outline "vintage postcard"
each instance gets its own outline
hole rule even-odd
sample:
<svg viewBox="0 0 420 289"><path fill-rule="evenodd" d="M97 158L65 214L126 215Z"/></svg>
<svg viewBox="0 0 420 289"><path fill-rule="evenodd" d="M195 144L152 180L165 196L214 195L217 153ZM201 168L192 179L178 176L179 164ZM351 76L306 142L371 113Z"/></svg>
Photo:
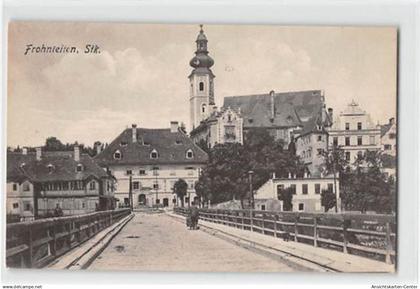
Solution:
<svg viewBox="0 0 420 289"><path fill-rule="evenodd" d="M7 150L6 233L6 265L11 268L213 272L395 272L397 255L396 203L397 197L397 29L393 27L325 27L319 26L164 24L12 21L8 27Z"/></svg>

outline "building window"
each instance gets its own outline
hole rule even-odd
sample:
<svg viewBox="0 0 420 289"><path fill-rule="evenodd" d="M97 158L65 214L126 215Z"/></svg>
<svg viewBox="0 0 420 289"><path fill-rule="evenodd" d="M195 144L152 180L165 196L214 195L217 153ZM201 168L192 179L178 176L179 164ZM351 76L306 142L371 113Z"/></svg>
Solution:
<svg viewBox="0 0 420 289"><path fill-rule="evenodd" d="M321 142L322 141L322 137L323 136L319 135L317 137L318 142Z"/></svg>
<svg viewBox="0 0 420 289"><path fill-rule="evenodd" d="M350 146L350 137L345 137L345 144L346 146Z"/></svg>
<svg viewBox="0 0 420 289"><path fill-rule="evenodd" d="M282 199L282 195L284 191L284 185L282 184L280 185L278 185L277 188L277 196L278 200L281 200Z"/></svg>
<svg viewBox="0 0 420 289"><path fill-rule="evenodd" d="M202 113L204 114L206 111L206 104L202 104Z"/></svg>
<svg viewBox="0 0 420 289"><path fill-rule="evenodd" d="M153 189L157 190L158 188L159 190L159 184L155 183L154 185L153 183Z"/></svg>
<svg viewBox="0 0 420 289"><path fill-rule="evenodd" d="M23 183L22 185L23 191L30 191L30 185L27 183Z"/></svg>
<svg viewBox="0 0 420 289"><path fill-rule="evenodd" d="M333 184L329 183L331 184L328 184L328 188L327 186L328 189L328 192L333 193Z"/></svg>
<svg viewBox="0 0 420 289"><path fill-rule="evenodd" d="M369 140L370 138L370 145L375 145L375 136L370 136Z"/></svg>
<svg viewBox="0 0 420 289"><path fill-rule="evenodd" d="M264 211L266 210L266 206L265 205L261 205L261 210Z"/></svg>
<svg viewBox="0 0 420 289"><path fill-rule="evenodd" d="M76 167L76 171L79 172L83 171L83 167L82 164L78 164Z"/></svg>
<svg viewBox="0 0 420 289"><path fill-rule="evenodd" d="M200 82L199 85L199 91L204 91L204 82Z"/></svg>
<svg viewBox="0 0 420 289"><path fill-rule="evenodd" d="M132 170L130 169L131 170L126 170L126 175L132 175Z"/></svg>
<svg viewBox="0 0 420 289"><path fill-rule="evenodd" d="M159 174L159 167L153 167L152 170L153 170L153 174L154 176L158 176Z"/></svg>
<svg viewBox="0 0 420 289"><path fill-rule="evenodd" d="M126 141L122 141L121 140L120 145L124 147L127 146L127 142Z"/></svg>
<svg viewBox="0 0 420 289"><path fill-rule="evenodd" d="M32 210L31 205L31 203L29 202L24 202L24 210L27 211L31 211Z"/></svg>
<svg viewBox="0 0 420 289"><path fill-rule="evenodd" d="M317 153L319 157L320 156L323 154L323 149L317 149Z"/></svg>
<svg viewBox="0 0 420 289"><path fill-rule="evenodd" d="M156 149L153 149L151 153L150 154L150 158L153 159L158 159L158 153Z"/></svg>
<svg viewBox="0 0 420 289"><path fill-rule="evenodd" d="M290 186L292 193L292 194L296 194L296 186L297 185L293 184Z"/></svg>
<svg viewBox="0 0 420 289"><path fill-rule="evenodd" d="M320 184L315 184L315 194L320 194L321 192L321 188Z"/></svg>
<svg viewBox="0 0 420 289"><path fill-rule="evenodd" d="M55 167L51 164L50 164L46 167L48 168L48 172L51 173L53 172L54 168Z"/></svg>
<svg viewBox="0 0 420 289"><path fill-rule="evenodd" d="M12 187L13 187L13 191L17 191L17 184L14 183Z"/></svg>
<svg viewBox="0 0 420 289"><path fill-rule="evenodd" d="M384 146L385 151L386 150L391 150L392 149L392 145L386 144Z"/></svg>
<svg viewBox="0 0 420 289"><path fill-rule="evenodd" d="M350 123L345 123L345 130L350 130Z"/></svg>
<svg viewBox="0 0 420 289"><path fill-rule="evenodd" d="M90 185L89 189L91 190L95 190L96 188L96 183L97 182L93 181L89 183L91 184Z"/></svg>
<svg viewBox="0 0 420 289"><path fill-rule="evenodd" d="M350 161L350 152L345 152L345 157L346 161Z"/></svg>
<svg viewBox="0 0 420 289"><path fill-rule="evenodd" d="M188 151L187 149L186 156L187 159L192 159L194 155L193 156L193 152L190 148Z"/></svg>
<svg viewBox="0 0 420 289"><path fill-rule="evenodd" d="M363 141L362 140L362 136L358 136L357 139L357 143L359 146L362 145Z"/></svg>
<svg viewBox="0 0 420 289"><path fill-rule="evenodd" d="M16 209L20 206L19 205L18 203L13 203L13 208Z"/></svg>
<svg viewBox="0 0 420 289"><path fill-rule="evenodd" d="M302 194L304 194L304 195L308 194L308 184L302 184Z"/></svg>
<svg viewBox="0 0 420 289"><path fill-rule="evenodd" d="M298 208L299 211L303 211L304 209L304 204L303 203L299 203Z"/></svg>
<svg viewBox="0 0 420 289"><path fill-rule="evenodd" d="M136 181L132 183L133 187L133 190L139 190L140 186L140 183L137 181Z"/></svg>
<svg viewBox="0 0 420 289"><path fill-rule="evenodd" d="M129 198L124 198L124 203L125 205L129 205Z"/></svg>
<svg viewBox="0 0 420 289"><path fill-rule="evenodd" d="M338 137L333 137L333 146L338 146Z"/></svg>
<svg viewBox="0 0 420 289"><path fill-rule="evenodd" d="M118 150L117 149L114 153L113 157L115 158L113 159L120 160L122 157L122 155L120 151Z"/></svg>
<svg viewBox="0 0 420 289"><path fill-rule="evenodd" d="M357 128L358 130L362 130L362 123L360 122L357 123Z"/></svg>
<svg viewBox="0 0 420 289"><path fill-rule="evenodd" d="M357 156L360 160L363 156L363 152L362 151L358 151L357 154Z"/></svg>
<svg viewBox="0 0 420 289"><path fill-rule="evenodd" d="M85 208L86 207L86 203L84 202L82 202L82 208Z"/></svg>
<svg viewBox="0 0 420 289"><path fill-rule="evenodd" d="M390 133L389 135L389 139L395 139L396 138L396 134L394 133Z"/></svg>
<svg viewBox="0 0 420 289"><path fill-rule="evenodd" d="M139 170L139 175L146 175L146 170L142 169Z"/></svg>

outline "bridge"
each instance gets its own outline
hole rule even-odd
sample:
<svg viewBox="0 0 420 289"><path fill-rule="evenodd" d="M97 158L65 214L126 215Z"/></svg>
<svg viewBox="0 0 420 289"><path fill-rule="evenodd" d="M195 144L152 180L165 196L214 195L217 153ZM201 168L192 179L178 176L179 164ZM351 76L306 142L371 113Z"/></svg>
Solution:
<svg viewBox="0 0 420 289"><path fill-rule="evenodd" d="M395 272L396 240L395 215L343 214L317 214L247 210L228 210L200 209L200 230L188 230L185 225L186 208L176 208L172 211L148 210L132 212L128 209L93 213L81 216L54 218L7 225L7 267L44 267L65 269L113 270L166 271L235 272L291 272L295 271L336 272Z"/></svg>

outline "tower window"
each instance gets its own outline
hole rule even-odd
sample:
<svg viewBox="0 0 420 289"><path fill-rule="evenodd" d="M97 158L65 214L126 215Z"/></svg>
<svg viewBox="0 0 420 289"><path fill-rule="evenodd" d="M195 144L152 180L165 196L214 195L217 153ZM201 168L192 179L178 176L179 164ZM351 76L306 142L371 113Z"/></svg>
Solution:
<svg viewBox="0 0 420 289"><path fill-rule="evenodd" d="M190 148L188 151L187 149L186 156L187 159L192 159L193 157L193 152Z"/></svg>
<svg viewBox="0 0 420 289"><path fill-rule="evenodd" d="M76 171L79 172L83 171L83 165L82 164L78 164L76 167Z"/></svg>
<svg viewBox="0 0 420 289"><path fill-rule="evenodd" d="M199 85L199 91L204 91L204 82L200 82Z"/></svg>
<svg viewBox="0 0 420 289"><path fill-rule="evenodd" d="M202 107L202 113L205 113L206 111L206 104L203 104Z"/></svg>

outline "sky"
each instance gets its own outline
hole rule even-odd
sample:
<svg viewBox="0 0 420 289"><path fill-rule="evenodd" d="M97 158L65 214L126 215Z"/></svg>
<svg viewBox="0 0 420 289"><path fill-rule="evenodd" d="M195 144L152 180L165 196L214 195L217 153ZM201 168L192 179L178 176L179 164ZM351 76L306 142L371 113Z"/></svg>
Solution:
<svg viewBox="0 0 420 289"><path fill-rule="evenodd" d="M168 128L171 121L183 122L189 127L189 75L192 69L188 64L195 51L195 41L199 31L199 25L177 25L71 22L10 22L9 27L8 50L8 91L7 146L39 146L44 144L47 137L54 136L65 143L77 141L91 146L95 141L110 142L124 129L134 123L139 127L158 128ZM267 93L272 90L279 92L320 89L324 91L327 107L332 107L335 114L343 110L353 99L370 114L373 122L386 123L390 117L396 117L397 29L390 27L353 27L230 25L204 25L204 31L208 39L209 55L214 59L215 89L216 104L220 107L225 96ZM80 54L24 54L28 44L36 45L65 45L79 47ZM83 54L86 44L97 44L100 48L101 54Z"/></svg>

